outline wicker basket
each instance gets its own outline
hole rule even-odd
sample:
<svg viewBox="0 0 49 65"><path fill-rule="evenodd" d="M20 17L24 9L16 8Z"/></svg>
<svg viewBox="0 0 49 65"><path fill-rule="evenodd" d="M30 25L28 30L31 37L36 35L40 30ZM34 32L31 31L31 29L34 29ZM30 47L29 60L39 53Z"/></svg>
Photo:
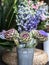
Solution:
<svg viewBox="0 0 49 65"><path fill-rule="evenodd" d="M48 58L47 54L43 51L38 49L35 49L34 58L33 62L34 64L32 65L45 65L47 62ZM6 51L2 57L3 60L6 64L11 65L17 65L17 59L16 48L15 49L14 47L12 52Z"/></svg>

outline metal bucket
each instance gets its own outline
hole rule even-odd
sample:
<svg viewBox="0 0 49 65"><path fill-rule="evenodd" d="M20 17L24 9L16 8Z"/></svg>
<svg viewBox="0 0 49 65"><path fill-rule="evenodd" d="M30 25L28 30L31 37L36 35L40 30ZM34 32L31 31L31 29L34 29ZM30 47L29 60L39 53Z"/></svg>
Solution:
<svg viewBox="0 0 49 65"><path fill-rule="evenodd" d="M17 49L18 59L18 65L33 65L33 60L34 52L34 48L19 48Z"/></svg>

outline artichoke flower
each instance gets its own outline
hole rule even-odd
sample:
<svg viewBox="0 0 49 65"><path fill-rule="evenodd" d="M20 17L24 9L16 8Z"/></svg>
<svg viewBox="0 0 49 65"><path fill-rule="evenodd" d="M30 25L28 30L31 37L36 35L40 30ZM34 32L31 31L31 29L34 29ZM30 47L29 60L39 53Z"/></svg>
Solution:
<svg viewBox="0 0 49 65"><path fill-rule="evenodd" d="M19 43L18 39L19 37L19 32L18 34L17 30L13 29L11 29L9 30L4 33L5 37L5 39L10 41L14 41L17 46Z"/></svg>
<svg viewBox="0 0 49 65"><path fill-rule="evenodd" d="M38 39L41 41L46 41L48 38L48 36L46 32L42 30L39 30L38 33Z"/></svg>
<svg viewBox="0 0 49 65"><path fill-rule="evenodd" d="M48 38L46 37L48 37L46 32L42 30L32 30L30 33L31 37L33 37L37 39L38 40L42 41L46 41Z"/></svg>
<svg viewBox="0 0 49 65"><path fill-rule="evenodd" d="M28 32L24 31L21 33L20 34L20 42L24 43L28 43L26 42L30 41L30 36Z"/></svg>
<svg viewBox="0 0 49 65"><path fill-rule="evenodd" d="M17 30L13 29L11 29L5 32L5 38L8 40L13 40L13 38L18 38L19 36L19 32L18 34Z"/></svg>

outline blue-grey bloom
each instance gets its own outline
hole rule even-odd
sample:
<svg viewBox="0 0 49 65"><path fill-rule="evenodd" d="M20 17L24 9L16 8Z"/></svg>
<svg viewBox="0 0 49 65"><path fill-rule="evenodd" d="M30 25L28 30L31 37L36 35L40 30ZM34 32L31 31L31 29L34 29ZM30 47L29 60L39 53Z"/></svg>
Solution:
<svg viewBox="0 0 49 65"><path fill-rule="evenodd" d="M39 34L40 34L46 37L48 36L46 32L42 30L39 30Z"/></svg>

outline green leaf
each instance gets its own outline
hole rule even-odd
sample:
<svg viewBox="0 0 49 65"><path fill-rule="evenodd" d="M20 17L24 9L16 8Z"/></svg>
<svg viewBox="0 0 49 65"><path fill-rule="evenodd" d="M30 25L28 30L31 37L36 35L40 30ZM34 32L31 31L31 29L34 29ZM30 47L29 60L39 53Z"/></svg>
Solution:
<svg viewBox="0 0 49 65"><path fill-rule="evenodd" d="M16 4L17 0L3 0L2 3L4 4L0 6L0 24L1 22L0 27L1 28L0 31L2 29L3 31L3 29L7 30L11 28L16 28L16 24L15 17L16 13L15 15L14 10L15 10L14 7L17 9L18 4L17 3Z"/></svg>
<svg viewBox="0 0 49 65"><path fill-rule="evenodd" d="M45 28L46 21L41 21L39 24L37 29L40 30L41 29L42 30L46 29Z"/></svg>

